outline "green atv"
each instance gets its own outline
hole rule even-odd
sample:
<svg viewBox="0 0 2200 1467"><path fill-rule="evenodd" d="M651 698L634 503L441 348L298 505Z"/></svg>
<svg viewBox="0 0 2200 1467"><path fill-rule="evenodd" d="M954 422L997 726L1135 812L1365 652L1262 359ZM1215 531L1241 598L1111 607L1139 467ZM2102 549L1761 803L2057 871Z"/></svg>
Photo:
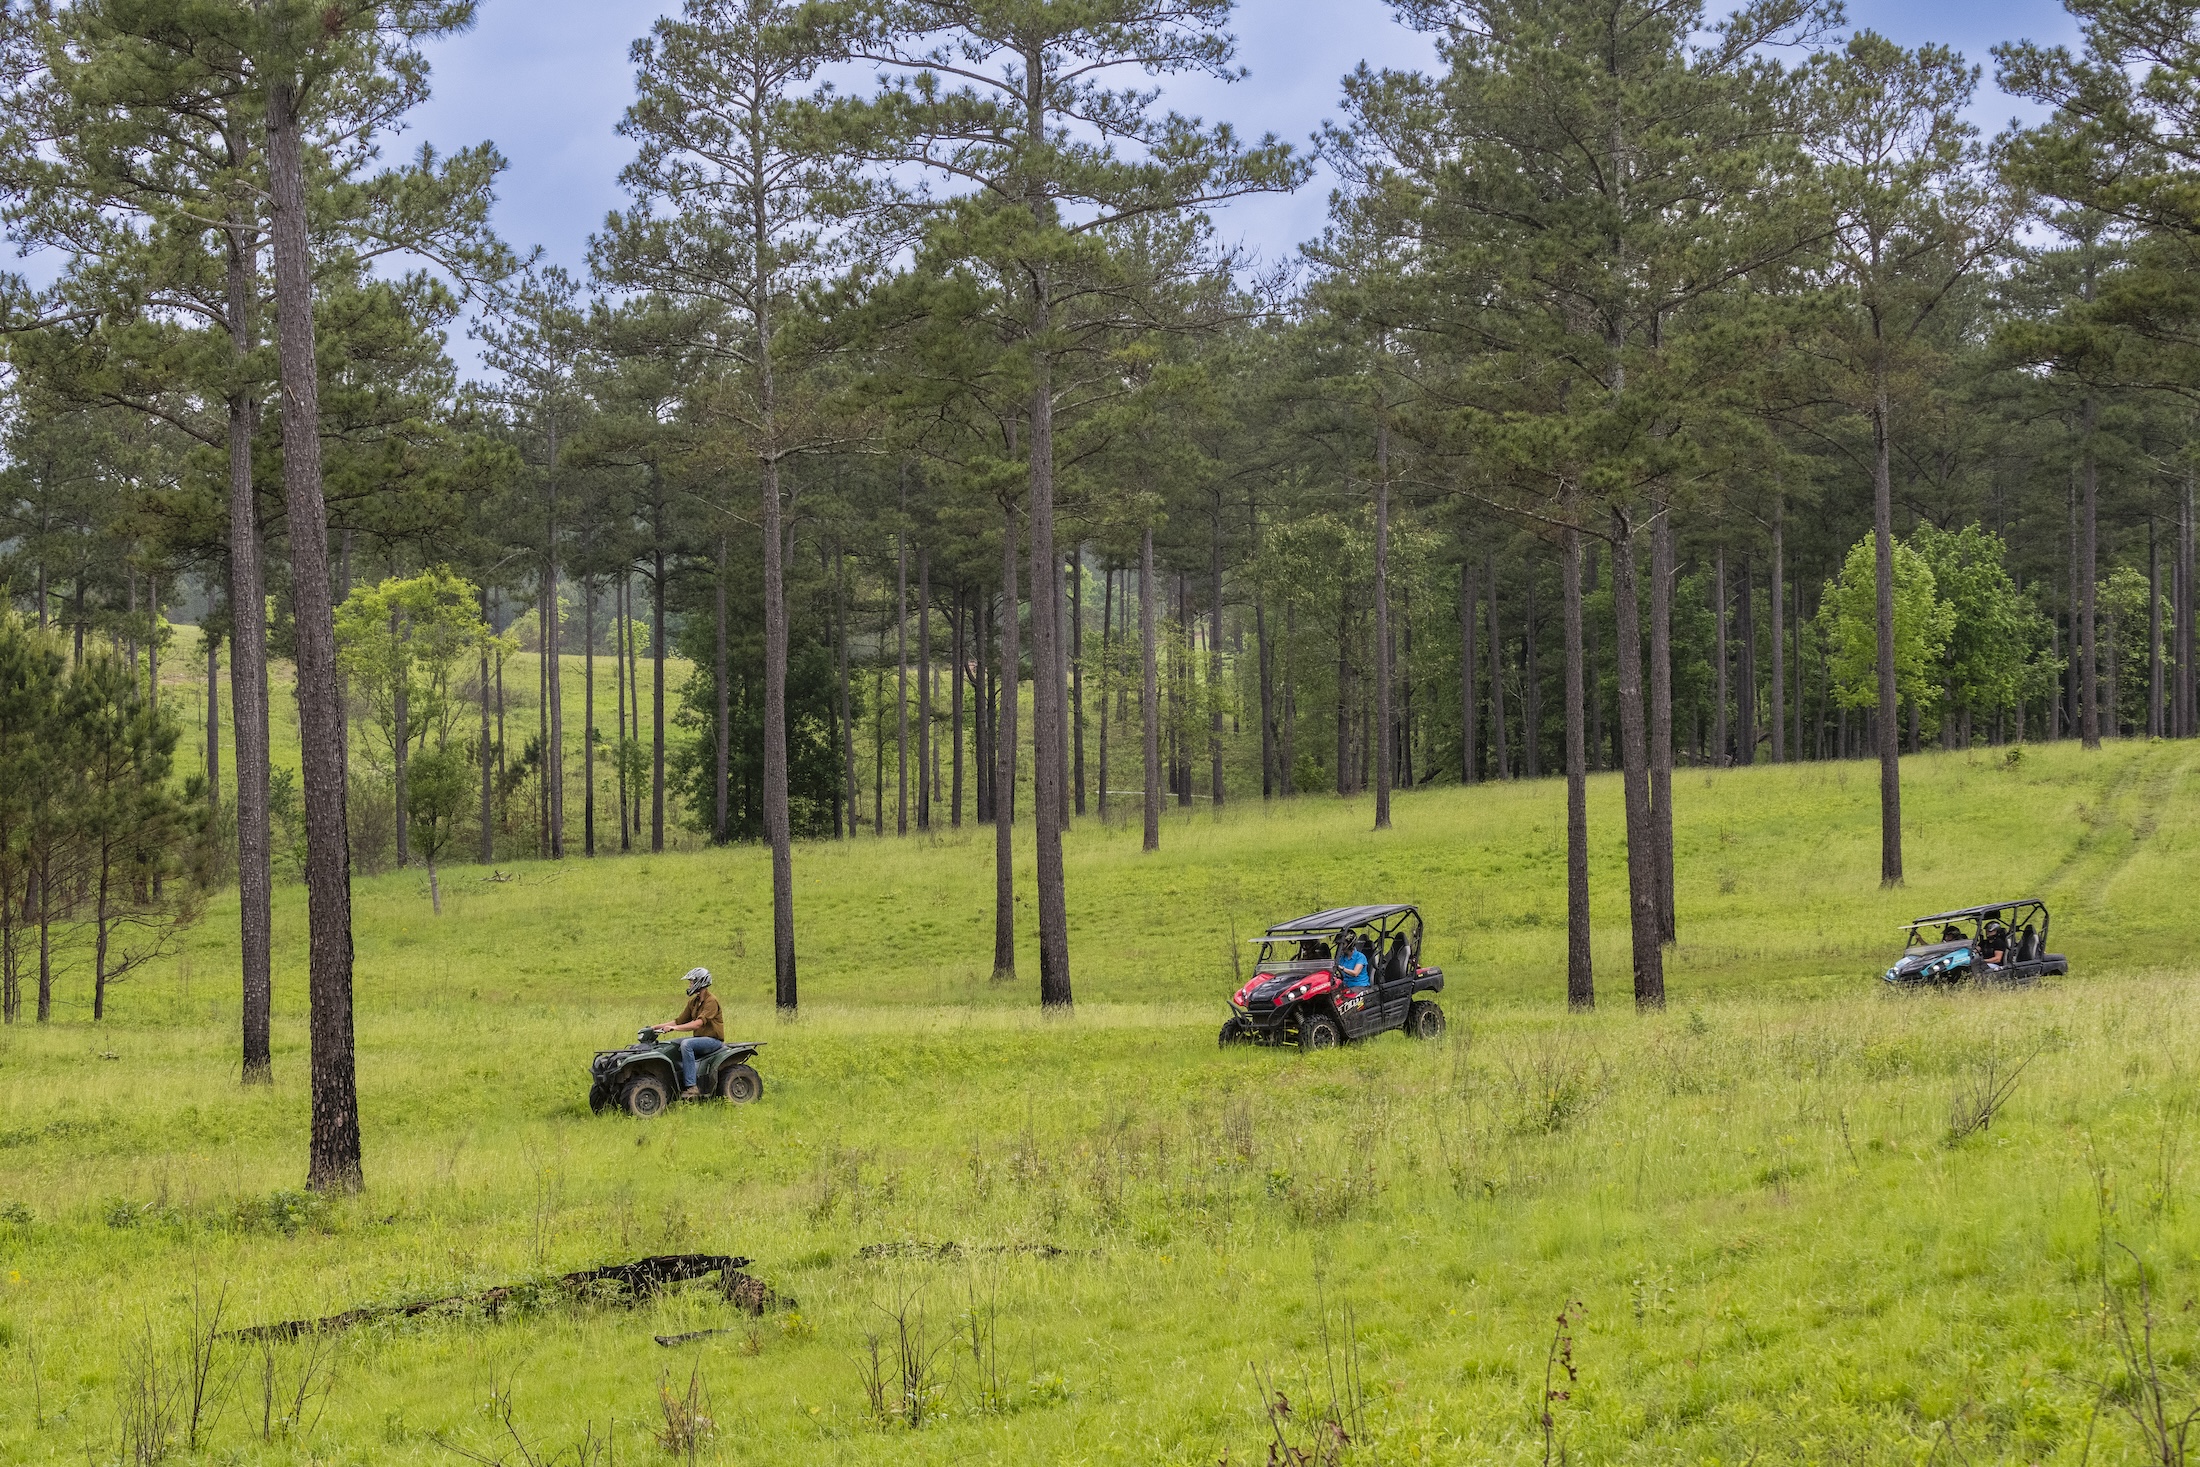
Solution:
<svg viewBox="0 0 2200 1467"><path fill-rule="evenodd" d="M643 1028L632 1046L618 1050L597 1052L591 1066L590 1108L599 1115L617 1105L633 1116L646 1118L658 1115L682 1094L678 1039L661 1040L658 1028ZM730 1043L697 1060L697 1099L747 1103L760 1098L764 1083L751 1063L762 1042Z"/></svg>

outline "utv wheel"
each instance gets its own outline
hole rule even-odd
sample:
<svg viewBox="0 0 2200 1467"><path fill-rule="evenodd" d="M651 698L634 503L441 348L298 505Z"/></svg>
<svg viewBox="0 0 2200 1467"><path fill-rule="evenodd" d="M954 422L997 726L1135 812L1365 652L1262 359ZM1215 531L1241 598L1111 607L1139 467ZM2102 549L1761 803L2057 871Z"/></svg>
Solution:
<svg viewBox="0 0 2200 1467"><path fill-rule="evenodd" d="M620 1097L622 1105L630 1115L640 1118L650 1118L661 1114L667 1107L671 1098L669 1088L661 1078L653 1075L645 1075L628 1083Z"/></svg>
<svg viewBox="0 0 2200 1467"><path fill-rule="evenodd" d="M1218 1038L1218 1046L1224 1049L1250 1043L1252 1038L1239 1018L1233 1018L1222 1025Z"/></svg>
<svg viewBox="0 0 2200 1467"><path fill-rule="evenodd" d="M1299 1042L1303 1051L1310 1052L1334 1049L1341 1044L1343 1036L1335 1017L1322 1013L1303 1016L1299 1026Z"/></svg>
<svg viewBox="0 0 2200 1467"><path fill-rule="evenodd" d="M748 1064L735 1064L724 1067L718 1078L718 1092L726 1100L733 1103L746 1103L756 1101L763 1092L763 1083L758 1072Z"/></svg>
<svg viewBox="0 0 2200 1467"><path fill-rule="evenodd" d="M1440 1007L1434 1001L1416 1000L1410 1006L1405 1028L1409 1037L1419 1040L1434 1040L1440 1038L1445 1030L1445 1017Z"/></svg>

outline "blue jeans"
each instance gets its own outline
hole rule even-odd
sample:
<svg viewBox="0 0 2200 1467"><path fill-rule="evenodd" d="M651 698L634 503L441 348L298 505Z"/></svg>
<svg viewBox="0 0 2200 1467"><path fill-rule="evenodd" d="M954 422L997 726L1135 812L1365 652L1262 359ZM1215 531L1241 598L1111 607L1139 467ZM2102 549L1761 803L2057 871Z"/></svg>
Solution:
<svg viewBox="0 0 2200 1467"><path fill-rule="evenodd" d="M697 1062L699 1058L716 1052L725 1047L722 1041L704 1036L688 1036L679 1040L680 1056L684 1088L694 1088L696 1084Z"/></svg>

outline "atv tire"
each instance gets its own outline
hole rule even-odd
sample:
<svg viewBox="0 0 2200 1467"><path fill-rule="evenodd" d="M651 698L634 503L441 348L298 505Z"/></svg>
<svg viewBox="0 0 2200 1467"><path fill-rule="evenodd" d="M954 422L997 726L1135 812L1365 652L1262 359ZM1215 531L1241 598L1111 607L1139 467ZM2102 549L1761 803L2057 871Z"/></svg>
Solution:
<svg viewBox="0 0 2200 1467"><path fill-rule="evenodd" d="M615 1103L615 1097L606 1085L599 1083L591 1085L588 1101L591 1113L599 1115L612 1108Z"/></svg>
<svg viewBox="0 0 2200 1467"><path fill-rule="evenodd" d="M644 1075L629 1082L621 1092L620 1103L630 1116L646 1119L661 1115L671 1102L671 1093L664 1079L654 1075Z"/></svg>
<svg viewBox="0 0 2200 1467"><path fill-rule="evenodd" d="M1343 1041L1343 1034L1337 1020L1327 1013L1311 1013L1302 1018L1299 1025L1299 1043L1303 1051L1310 1053L1338 1048Z"/></svg>
<svg viewBox="0 0 2200 1467"><path fill-rule="evenodd" d="M759 1099L763 1092L763 1083L758 1072L748 1064L734 1064L723 1067L717 1078L718 1094L730 1103L748 1103Z"/></svg>
<svg viewBox="0 0 2200 1467"><path fill-rule="evenodd" d="M1225 1049L1251 1043L1252 1037L1241 1019L1234 1017L1222 1025L1218 1038L1218 1047Z"/></svg>
<svg viewBox="0 0 2200 1467"><path fill-rule="evenodd" d="M1405 1025L1405 1031L1409 1037L1417 1040L1432 1041L1441 1038L1445 1030L1446 1020L1440 1006L1433 1001L1415 1000L1410 1005Z"/></svg>

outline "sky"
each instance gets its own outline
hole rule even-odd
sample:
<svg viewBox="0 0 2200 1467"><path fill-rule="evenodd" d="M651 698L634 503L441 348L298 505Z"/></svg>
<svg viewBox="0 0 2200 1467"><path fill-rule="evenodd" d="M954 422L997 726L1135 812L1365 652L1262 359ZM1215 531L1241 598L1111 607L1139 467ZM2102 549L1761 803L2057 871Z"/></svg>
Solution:
<svg viewBox="0 0 2200 1467"><path fill-rule="evenodd" d="M615 128L632 94L628 47L673 0L482 0L475 28L431 48L435 93L413 118L409 143L430 142L442 150L492 140L508 160L494 217L503 237L521 251L540 246L549 261L584 268L589 234L624 200L616 176L632 150ZM1233 24L1247 78L1230 86L1204 79L1173 85L1168 104L1211 120L1227 120L1248 137L1270 132L1302 146L1323 120L1336 116L1340 80L1363 60L1377 67L1426 65L1434 56L1428 39L1399 26L1382 0L1241 0ZM1986 70L1973 118L1989 135L2030 109L1993 89L1990 46L2011 39L2075 42L2075 27L2055 0L1849 0L1849 19L1911 47L1929 41L1952 46ZM1216 214L1221 233L1268 262L1283 259L1321 232L1328 182L1319 176L1295 195L1238 200ZM464 371L475 368L471 342L455 338L451 345Z"/></svg>

